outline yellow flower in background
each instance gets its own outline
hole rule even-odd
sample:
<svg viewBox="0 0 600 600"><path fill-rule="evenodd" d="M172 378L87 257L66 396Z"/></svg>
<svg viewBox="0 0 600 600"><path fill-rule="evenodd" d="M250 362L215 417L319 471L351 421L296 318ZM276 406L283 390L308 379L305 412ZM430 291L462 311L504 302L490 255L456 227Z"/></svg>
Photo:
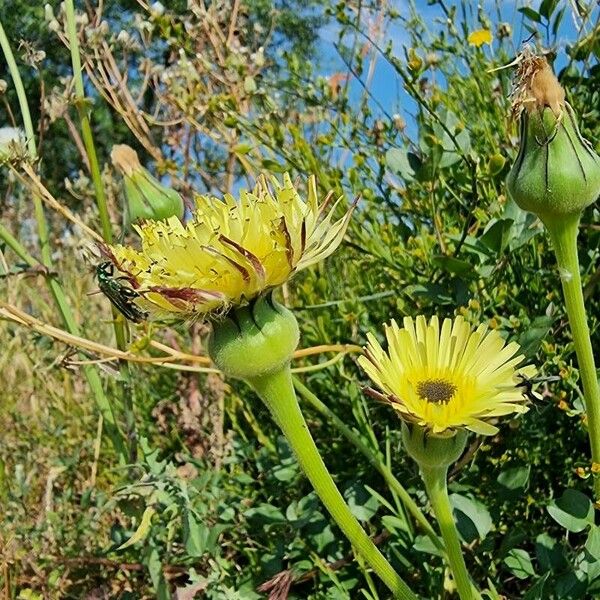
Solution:
<svg viewBox="0 0 600 600"><path fill-rule="evenodd" d="M330 193L323 203L319 204L315 177L309 178L307 202L301 198L289 176L285 175L282 182L261 177L253 191L242 190L238 199L226 194L223 201L213 197L198 196L192 218L185 224L175 216L161 221L148 221L134 227L141 239L141 250L120 245L110 247L107 252L117 268L139 295L135 303L155 317L193 318L247 303L264 292L285 283L294 273L326 258L339 246L347 228L352 208L338 221L332 219L341 197L329 208Z"/></svg>
<svg viewBox="0 0 600 600"><path fill-rule="evenodd" d="M491 31L487 29L480 29L470 33L467 40L469 44L476 47L480 47L484 44L492 44L493 38Z"/></svg>
<svg viewBox="0 0 600 600"><path fill-rule="evenodd" d="M423 315L415 319L405 317L402 329L394 321L384 327L389 349L385 352L373 334L369 334L365 355L359 358L359 364L383 394L370 391L390 404L405 421L418 424L435 434L446 435L463 428L485 435L494 435L498 430L488 420L504 415L526 412L524 389L520 386L521 377L532 374L533 367L517 368L524 357L518 354L520 347L514 342L506 344L498 332L481 325L475 330L461 317L444 320L440 328L438 317L433 317L428 324Z"/></svg>

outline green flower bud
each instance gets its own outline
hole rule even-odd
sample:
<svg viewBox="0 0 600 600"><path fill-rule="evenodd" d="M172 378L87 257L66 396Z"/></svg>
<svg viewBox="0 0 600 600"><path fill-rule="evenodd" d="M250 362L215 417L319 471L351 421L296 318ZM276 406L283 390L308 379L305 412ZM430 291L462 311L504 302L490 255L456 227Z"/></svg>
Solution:
<svg viewBox="0 0 600 600"><path fill-rule="evenodd" d="M213 324L213 329L208 341L208 353L215 364L225 375L251 382L256 379L282 370L288 365L299 342L299 329L294 313L275 301L270 292L261 296L246 306L232 308L224 319Z"/></svg>
<svg viewBox="0 0 600 600"><path fill-rule="evenodd" d="M453 435L433 435L421 426L402 422L402 438L404 446L407 452L421 468L429 469L434 468L445 468L457 461L464 451L468 434L465 429L457 429Z"/></svg>
<svg viewBox="0 0 600 600"><path fill-rule="evenodd" d="M522 60L518 70L513 109L521 117L521 133L519 154L507 177L507 189L509 194L521 208L537 215L546 223L572 215L578 215L600 196L600 158L594 151L590 143L581 136L573 109L564 99L564 92L545 59L541 57L526 55Z"/></svg>
<svg viewBox="0 0 600 600"><path fill-rule="evenodd" d="M127 204L126 203L127 225L141 220L163 220L175 215L182 220L184 213L184 203L179 193L163 185L140 164L137 154L133 149L126 145L115 145L112 150L111 157L114 166L120 171L124 178L124 187Z"/></svg>

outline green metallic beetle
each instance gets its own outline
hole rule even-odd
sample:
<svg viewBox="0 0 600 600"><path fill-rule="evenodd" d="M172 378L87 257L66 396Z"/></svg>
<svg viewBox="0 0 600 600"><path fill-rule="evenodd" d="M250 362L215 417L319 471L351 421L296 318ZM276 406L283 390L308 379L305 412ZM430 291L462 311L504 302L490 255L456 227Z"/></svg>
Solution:
<svg viewBox="0 0 600 600"><path fill-rule="evenodd" d="M139 323L147 319L148 313L140 308L135 304L135 299L141 295L131 288L119 282L119 280L124 278L114 276L114 266L110 261L106 261L99 264L96 268L96 274L98 281L98 285L101 291L110 301L113 305L124 317L133 322Z"/></svg>

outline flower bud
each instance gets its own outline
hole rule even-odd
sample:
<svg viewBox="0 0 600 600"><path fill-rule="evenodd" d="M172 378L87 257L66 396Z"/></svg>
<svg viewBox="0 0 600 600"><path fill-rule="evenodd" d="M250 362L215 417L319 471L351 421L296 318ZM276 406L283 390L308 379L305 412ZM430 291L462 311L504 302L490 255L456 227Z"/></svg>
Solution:
<svg viewBox="0 0 600 600"><path fill-rule="evenodd" d="M418 425L402 422L402 441L407 452L419 466L427 469L432 468L444 468L454 463L462 454L465 448L467 437L467 431L463 429L458 429L451 435L435 435Z"/></svg>
<svg viewBox="0 0 600 600"><path fill-rule="evenodd" d="M251 382L255 379L283 370L290 362L299 340L299 331L296 319L292 312L274 300L270 292L259 297L248 305L231 309L226 318L213 324L213 330L208 341L208 353L215 364L225 375Z"/></svg>
<svg viewBox="0 0 600 600"><path fill-rule="evenodd" d="M521 119L520 151L507 179L507 188L510 195L521 208L536 214L545 222L579 214L600 196L600 158L594 151L590 143L581 136L573 109L565 100L565 93L544 57L535 56L526 51L520 60L513 95L513 110Z"/></svg>
<svg viewBox="0 0 600 600"><path fill-rule="evenodd" d="M114 166L120 171L124 178L124 187L127 204L127 223L134 223L140 220L163 220L175 215L181 219L184 213L184 203L179 193L163 185L140 164L137 154L133 149L126 145L115 145L112 150L111 157Z"/></svg>

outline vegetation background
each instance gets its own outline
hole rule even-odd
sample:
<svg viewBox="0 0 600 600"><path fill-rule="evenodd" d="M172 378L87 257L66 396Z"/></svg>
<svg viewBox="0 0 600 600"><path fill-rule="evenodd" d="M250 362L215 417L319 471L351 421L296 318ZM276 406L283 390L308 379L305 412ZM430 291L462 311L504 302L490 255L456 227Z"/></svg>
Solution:
<svg viewBox="0 0 600 600"><path fill-rule="evenodd" d="M471 573L482 584L490 580L506 598L590 598L600 593L600 534L588 494L588 451L580 390L555 265L539 222L507 201L503 182L519 141L510 113L510 69L489 71L512 61L525 39L552 51L560 80L581 119L582 132L600 151L600 11L595 1L485 2L382 0L245 0L154 3L119 0L80 3L78 24L92 124L113 223L120 230L124 205L119 180L108 159L113 143L134 145L146 166L191 199L194 192L222 193L250 185L259 172L316 174L323 193L331 189L362 198L343 247L325 263L301 274L283 292L287 304L297 310L304 347L336 342L358 344L390 318L416 314L463 315L475 324L484 320L521 344L529 360L540 367L539 395L528 414L504 427L493 440L474 440L450 486ZM130 436L135 464L119 465L72 349L4 318L0 324L0 592L3 598L134 598L285 599L387 598L385 591L351 555L349 546L326 515L265 410L245 387L219 377L141 364L132 365L133 385L125 391L136 420L125 424L127 411L114 362L98 364L104 386ZM54 195L96 231L100 226L81 138L60 6L3 0L0 18L16 52L38 135L40 177ZM448 598L446 571L431 544L419 533L386 483L327 419L305 405L310 428L349 504L389 557L423 598ZM389 409L364 397L352 354L302 375L303 381L377 453L427 510L417 471L400 447L398 423ZM82 251L85 233L49 211L55 268L86 337L113 346L110 305L96 290L92 264ZM28 272L8 247L0 255L0 298L50 324L61 326L41 273ZM0 219L36 256L39 252L29 189L5 168L0 174ZM587 306L598 348L599 227L596 207L584 217L580 237ZM200 352L205 325L132 330L132 348L152 354L149 338L189 352ZM19 107L4 62L0 66L0 124L20 125ZM493 43L476 46L468 42L470 32L490 29ZM326 362L328 355L297 362L300 367ZM142 517L150 500L158 510L149 521ZM136 531L140 541L121 547Z"/></svg>

